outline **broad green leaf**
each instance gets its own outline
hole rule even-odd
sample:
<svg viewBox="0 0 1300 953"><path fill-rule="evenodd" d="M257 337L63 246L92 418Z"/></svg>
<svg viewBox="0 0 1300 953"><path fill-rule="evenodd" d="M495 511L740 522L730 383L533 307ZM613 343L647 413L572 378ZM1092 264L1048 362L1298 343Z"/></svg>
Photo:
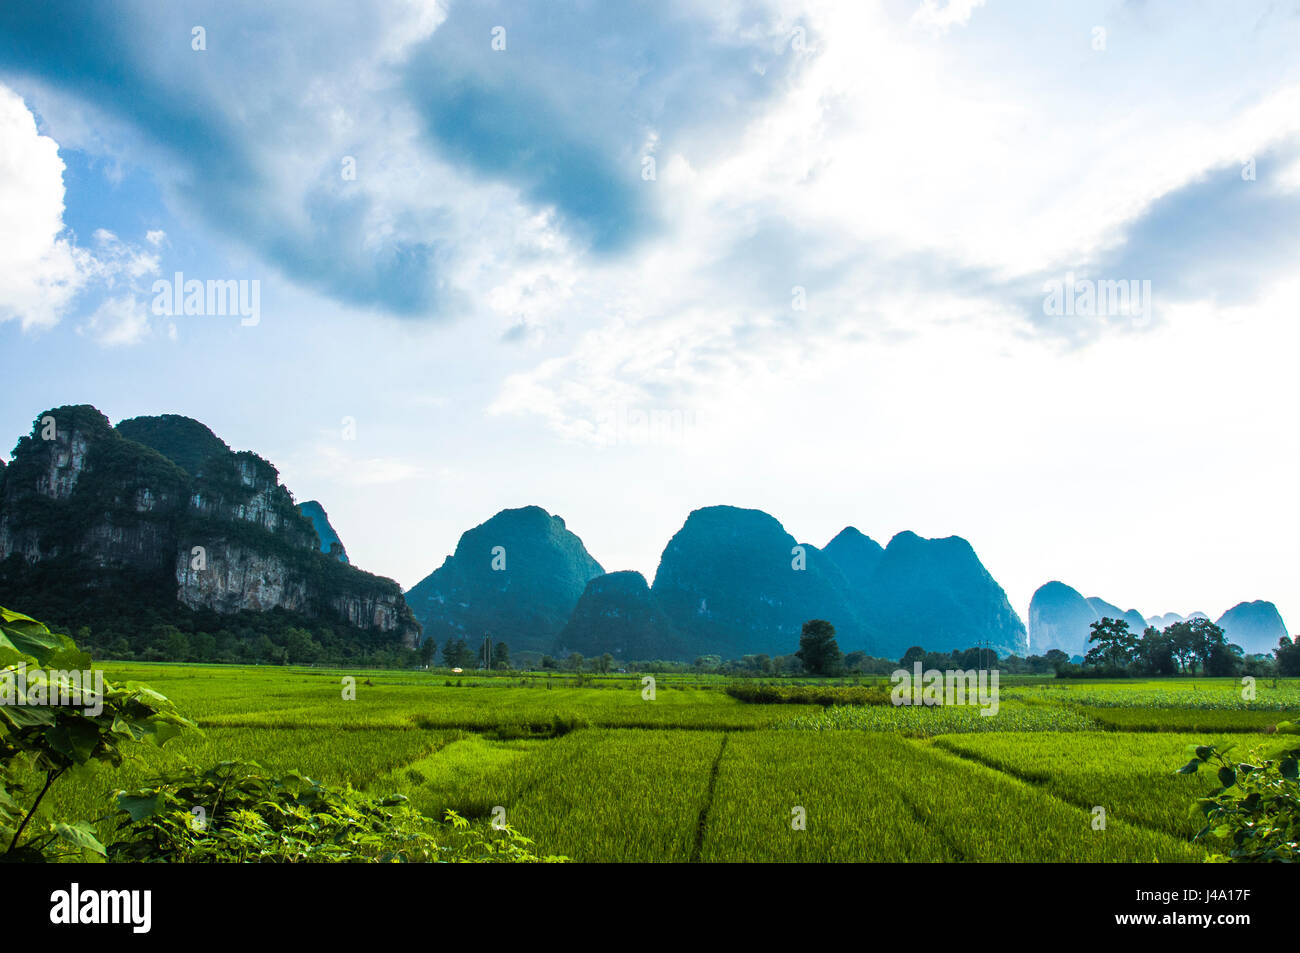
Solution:
<svg viewBox="0 0 1300 953"><path fill-rule="evenodd" d="M17 728L21 728L44 725L53 725L56 721L56 710L50 707L13 705L0 706L0 717L3 717Z"/></svg>
<svg viewBox="0 0 1300 953"><path fill-rule="evenodd" d="M131 795L124 792L118 795L117 800L118 807L129 815L132 821L138 822L152 816L162 809L165 800L161 793L150 795Z"/></svg>
<svg viewBox="0 0 1300 953"><path fill-rule="evenodd" d="M75 824L59 823L52 825L52 830L59 840L78 848L90 850L102 856L106 856L107 852L104 846L97 838L88 822L79 822Z"/></svg>

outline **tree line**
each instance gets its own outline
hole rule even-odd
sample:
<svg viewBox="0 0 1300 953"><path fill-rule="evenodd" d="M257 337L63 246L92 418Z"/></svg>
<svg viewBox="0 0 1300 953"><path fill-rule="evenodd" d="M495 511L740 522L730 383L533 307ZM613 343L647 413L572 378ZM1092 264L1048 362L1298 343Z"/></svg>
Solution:
<svg viewBox="0 0 1300 953"><path fill-rule="evenodd" d="M1300 675L1300 646L1290 639L1282 638L1272 657L1261 655L1246 656L1241 646L1228 642L1223 629L1203 617L1172 624L1161 630L1149 625L1140 636L1132 631L1125 620L1104 618L1091 624L1088 650L1081 665L1065 674L1123 675L1127 674L1169 676L1183 674L1219 676L1249 675Z"/></svg>

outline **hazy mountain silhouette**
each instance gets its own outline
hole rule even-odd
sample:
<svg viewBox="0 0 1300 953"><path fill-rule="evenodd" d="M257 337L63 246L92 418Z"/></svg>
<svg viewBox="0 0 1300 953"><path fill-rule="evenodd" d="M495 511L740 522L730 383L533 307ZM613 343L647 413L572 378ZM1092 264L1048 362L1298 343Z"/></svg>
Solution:
<svg viewBox="0 0 1300 953"><path fill-rule="evenodd" d="M1229 609L1215 623L1223 629L1228 642L1241 646L1246 654L1261 654L1275 651L1281 638L1290 636L1277 609L1272 602L1258 600L1249 602L1242 602Z"/></svg>
<svg viewBox="0 0 1300 953"><path fill-rule="evenodd" d="M572 615L557 639L555 651L558 657L577 651L588 658L608 653L621 661L638 660L675 659L683 657L685 649L681 638L640 572L620 571L598 576L589 581Z"/></svg>
<svg viewBox="0 0 1300 953"><path fill-rule="evenodd" d="M535 505L502 511L462 535L453 554L440 567L406 593L407 600L424 627L424 633L442 645L447 638L465 638L473 649L485 635L507 643L512 651L552 652L556 637L568 621L588 582L605 571L586 550L580 539L566 528L563 519Z"/></svg>
<svg viewBox="0 0 1300 953"><path fill-rule="evenodd" d="M851 606L848 582L833 561L814 546L798 543L775 518L761 511L727 506L713 506L694 510L664 549L651 590L684 640L687 653L738 657L748 654L786 655L797 650L802 623L813 618L825 619L835 625L841 649L875 649Z"/></svg>

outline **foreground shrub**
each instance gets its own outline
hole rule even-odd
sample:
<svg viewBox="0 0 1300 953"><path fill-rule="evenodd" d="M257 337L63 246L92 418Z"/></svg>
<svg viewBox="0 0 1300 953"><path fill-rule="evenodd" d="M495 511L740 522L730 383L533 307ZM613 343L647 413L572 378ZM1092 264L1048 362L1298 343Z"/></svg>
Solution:
<svg viewBox="0 0 1300 953"><path fill-rule="evenodd" d="M1217 779L1222 787L1209 796L1198 800L1193 810L1203 814L1207 823L1194 838L1205 843L1214 851L1209 859L1218 862L1295 862L1300 860L1300 747L1290 746L1278 756L1255 763L1235 761L1211 744L1195 747L1193 759L1180 769L1181 774L1195 773L1203 766L1212 769L1217 765ZM1285 722L1278 725L1279 734L1300 734L1300 725Z"/></svg>
<svg viewBox="0 0 1300 953"><path fill-rule="evenodd" d="M413 862L529 862L561 859L539 857L532 852L532 841L507 826L483 831L449 810L446 824L435 823L410 807L405 797L374 798L348 788L334 788L295 773L271 778L256 763L231 761L206 769L187 767L117 797L121 838L108 849L109 860L135 862L280 862L284 863Z"/></svg>
<svg viewBox="0 0 1300 953"><path fill-rule="evenodd" d="M195 725L181 716L164 696L131 682L121 686L91 678L91 659L71 639L22 614L0 607L0 860L37 861L105 852L89 820L62 818L38 827L31 824L46 794L59 779L97 762L120 766L130 744L141 741L159 745ZM41 781L38 786L25 781L34 772Z"/></svg>

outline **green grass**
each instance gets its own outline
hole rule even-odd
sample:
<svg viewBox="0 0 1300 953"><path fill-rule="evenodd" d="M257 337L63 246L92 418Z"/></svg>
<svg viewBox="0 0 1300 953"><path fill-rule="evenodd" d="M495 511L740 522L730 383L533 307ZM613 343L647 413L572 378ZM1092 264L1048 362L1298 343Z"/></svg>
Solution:
<svg viewBox="0 0 1300 953"><path fill-rule="evenodd" d="M877 732L895 732L917 738L956 732L1018 731L1088 731L1098 727L1094 721L1068 707L1011 704L1003 703L995 714L983 715L977 706L834 706L818 712L793 718L782 724L784 728L813 731L855 730Z"/></svg>
<svg viewBox="0 0 1300 953"><path fill-rule="evenodd" d="M639 678L612 678L575 688L572 679L553 679L549 690L542 679L529 679L529 686L507 678L460 679L464 684L447 686L445 676L426 673L372 672L355 675L355 700L343 700L343 672L272 667L192 667L135 663L106 666L107 678L144 681L170 698L205 726L264 728L399 729L452 729L551 734L579 727L694 728L709 730L738 730L768 726L796 712L820 710L816 705L786 705L779 710L746 704L728 696L719 685L707 688L679 682L676 677L658 682L654 700L644 700Z"/></svg>
<svg viewBox="0 0 1300 953"><path fill-rule="evenodd" d="M498 782L505 768L522 758L536 752L544 742L533 740L493 740L478 734L454 732L451 742L424 757L399 767L370 784L376 791L405 794L416 808L428 816L440 818L448 808L468 818L488 818L493 807L503 798L503 785Z"/></svg>
<svg viewBox="0 0 1300 953"><path fill-rule="evenodd" d="M1280 721L1296 718L1297 714L1267 710L1263 711L1227 709L1191 709L1096 707L1081 705L1074 710L1109 729L1130 732L1177 732L1230 733L1237 732L1254 733L1266 731Z"/></svg>
<svg viewBox="0 0 1300 953"><path fill-rule="evenodd" d="M1174 772L1190 759L1190 748L1207 742L1222 747L1231 745L1244 756L1253 748L1270 742L1265 736L1218 737L1207 733L1150 735L1117 733L1025 734L954 735L935 738L932 745L1022 779L1066 802L1089 810L1097 806L1104 807L1108 821L1119 820L1188 840L1204 822L1190 811L1191 802L1217 787L1210 774L1179 775Z"/></svg>
<svg viewBox="0 0 1300 953"><path fill-rule="evenodd" d="M903 799L898 781L888 764L910 753L906 743L891 735L854 732L801 733L772 731L733 735L721 762L708 818L701 860L729 862L955 860L958 856L936 832L919 821ZM794 829L796 807L804 811L805 830Z"/></svg>
<svg viewBox="0 0 1300 953"><path fill-rule="evenodd" d="M1182 861L1199 859L1201 852L1170 836L1113 820L1104 831L1093 830L1091 814L1023 781L895 735L860 731L800 733L773 731L734 736L721 762L702 859L728 861L880 860L1014 862ZM791 829L791 810L797 806L806 810L807 830Z"/></svg>
<svg viewBox="0 0 1300 953"><path fill-rule="evenodd" d="M593 728L544 743L544 747L481 785L484 794L498 791L507 822L536 841L539 852L564 855L576 861L625 862L684 862L694 858L700 817L708 799L710 777L725 735L711 732L606 730Z"/></svg>
<svg viewBox="0 0 1300 953"><path fill-rule="evenodd" d="M1278 679L1274 688L1273 680L1259 679L1253 684L1254 698L1249 698L1240 680L1231 678L1181 679L1117 681L1059 680L1052 683L1026 686L1007 685L1002 692L1003 700L1037 700L1102 707L1224 710L1285 711L1300 712L1300 679Z"/></svg>
<svg viewBox="0 0 1300 953"><path fill-rule="evenodd" d="M299 771L318 780L366 789L376 779L431 752L459 736L460 732L432 731L340 731L336 730L209 728L200 735L186 734L158 748L143 744L132 747L130 759L117 769L97 762L58 781L44 800L38 818L100 819L111 812L115 791L134 788L149 778L188 763L209 766L224 760L253 760L272 772ZM102 838L111 835L112 822L105 818L97 826ZM29 774L27 784L40 788L39 779Z"/></svg>
<svg viewBox="0 0 1300 953"><path fill-rule="evenodd" d="M274 772L296 769L320 780L409 796L417 809L436 817L449 808L486 824L496 808L542 852L584 861L1100 861L1201 860L1205 852L1186 843L1195 826L1187 809L1209 780L1175 775L1189 744L1235 740L1240 747L1268 740L1259 731L1286 718L1300 696L1300 681L1258 682L1254 701L1243 698L1234 680L1110 681L1003 679L999 713L985 717L977 707L896 707L892 705L746 704L726 694L734 678L668 675L657 680L655 700L644 700L640 676L450 676L442 672L364 672L295 668L110 663L109 678L149 683L199 722L204 734L179 738L160 750L140 744L122 770L97 767L57 783L42 813L48 818L99 818L108 811L114 791L181 764L253 759ZM870 695L874 690L842 681L779 693L792 698ZM791 829L793 807L806 810L807 830ZM1107 830L1092 829L1094 806L1106 808ZM355 674L356 700L343 699L343 678Z"/></svg>

